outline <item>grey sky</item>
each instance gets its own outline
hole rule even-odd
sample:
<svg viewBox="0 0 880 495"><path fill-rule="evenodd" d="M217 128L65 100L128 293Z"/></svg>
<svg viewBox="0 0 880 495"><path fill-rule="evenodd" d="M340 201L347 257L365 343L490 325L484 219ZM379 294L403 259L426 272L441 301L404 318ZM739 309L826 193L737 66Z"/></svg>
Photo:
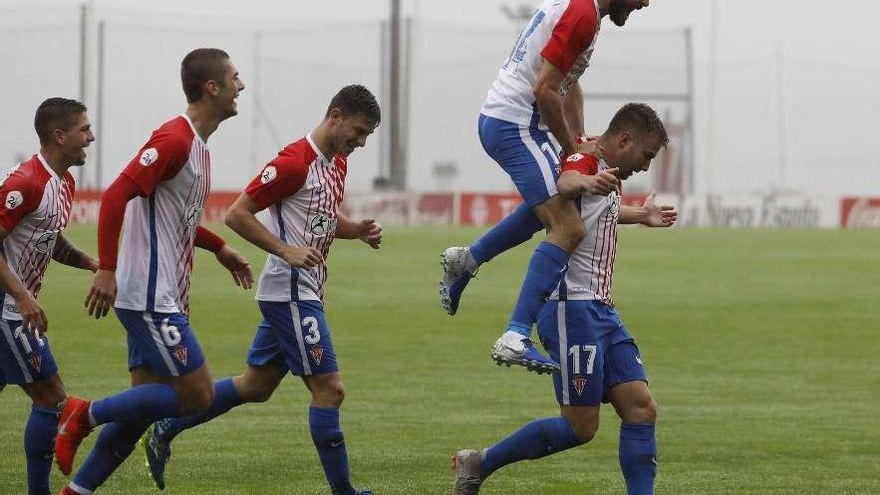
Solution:
<svg viewBox="0 0 880 495"><path fill-rule="evenodd" d="M625 29L640 30L692 27L696 60L696 140L699 189L738 192L783 188L812 192L877 194L880 190L880 159L873 150L879 128L876 112L880 109L880 59L875 51L880 44L880 31L874 26L880 7L872 0L845 1L845 11L834 8L842 3L811 0L718 0L717 67L714 119L709 120L711 0L654 0L650 8L633 15ZM268 26L313 26L320 30L321 22L347 20L377 21L387 16L388 0L323 0L319 2L268 0L185 0L97 0L97 7L107 12L141 12L145 15L183 13L194 17L209 12L212 19L252 19ZM488 26L513 33L516 28L500 14L500 5L536 4L537 0L403 0L406 12L427 23L449 23L464 26ZM34 1L0 1L0 12L7 12L23 5L73 5L75 0ZM484 92L491 80L491 74L504 55L500 50L489 70L480 72L479 80L470 81L475 93ZM490 172L486 181L475 182L485 187L505 177ZM591 131L600 132L602 122L588 122ZM777 79L781 73L784 84L780 103ZM777 57L781 49L783 63L780 73ZM619 30L606 21L604 30ZM476 149L474 134L468 150ZM15 98L7 90L5 98Z"/></svg>

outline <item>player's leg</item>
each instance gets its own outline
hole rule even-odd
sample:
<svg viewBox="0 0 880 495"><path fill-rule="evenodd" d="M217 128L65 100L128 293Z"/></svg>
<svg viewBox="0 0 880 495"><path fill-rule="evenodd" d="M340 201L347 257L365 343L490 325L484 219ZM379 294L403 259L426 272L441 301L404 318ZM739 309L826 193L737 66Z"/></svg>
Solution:
<svg viewBox="0 0 880 495"><path fill-rule="evenodd" d="M444 273L440 285L441 305L448 314L454 315L457 311L462 293L470 280L476 273L479 266L500 254L530 239L535 233L544 228L540 220L534 213L528 203L524 203L474 242L468 247L450 247L441 255L441 263ZM480 115L478 128L480 139L485 151L507 171L506 163L516 163L523 155L523 148L519 127L510 123Z"/></svg>
<svg viewBox="0 0 880 495"><path fill-rule="evenodd" d="M609 362L618 383L611 388L610 399L622 421L619 442L619 459L629 495L650 495L654 493L654 482L657 470L657 446L655 428L657 417L657 405L649 389L637 349L631 341L613 347L608 351Z"/></svg>
<svg viewBox="0 0 880 495"><path fill-rule="evenodd" d="M65 392L47 339L22 330L19 321L1 321L0 326L0 376L11 383L19 385L32 401L31 411L24 432L24 449L26 458L28 495L45 495L50 493L49 482L54 446L54 440L58 424L59 404L65 399Z"/></svg>
<svg viewBox="0 0 880 495"><path fill-rule="evenodd" d="M213 397L213 383L199 344L185 316L181 314L165 314L117 309L117 314L128 332L129 367L132 371L133 387L123 392L92 402L69 396L62 410L59 433L56 439L56 458L63 473L70 473L77 447L96 425L110 423L137 425L138 439L150 422L164 418L201 413L209 408Z"/></svg>

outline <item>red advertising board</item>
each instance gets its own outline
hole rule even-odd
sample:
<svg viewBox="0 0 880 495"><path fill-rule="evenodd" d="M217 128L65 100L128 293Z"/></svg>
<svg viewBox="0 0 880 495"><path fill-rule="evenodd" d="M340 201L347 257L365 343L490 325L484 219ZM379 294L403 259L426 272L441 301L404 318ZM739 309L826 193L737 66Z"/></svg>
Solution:
<svg viewBox="0 0 880 495"><path fill-rule="evenodd" d="M840 226L843 228L880 228L880 198L876 197L872 198L860 198L848 197L842 199L841 206L841 217Z"/></svg>

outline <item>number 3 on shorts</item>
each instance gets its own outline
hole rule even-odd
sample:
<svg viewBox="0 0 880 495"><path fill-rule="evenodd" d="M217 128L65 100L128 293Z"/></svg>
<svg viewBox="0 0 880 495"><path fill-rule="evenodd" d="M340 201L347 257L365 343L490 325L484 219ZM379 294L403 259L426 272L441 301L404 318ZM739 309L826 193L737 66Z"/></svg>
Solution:
<svg viewBox="0 0 880 495"><path fill-rule="evenodd" d="M308 333L304 337L305 342L310 345L315 345L320 341L321 337L318 327L318 321L314 316L309 316L302 319L302 327L306 329Z"/></svg>

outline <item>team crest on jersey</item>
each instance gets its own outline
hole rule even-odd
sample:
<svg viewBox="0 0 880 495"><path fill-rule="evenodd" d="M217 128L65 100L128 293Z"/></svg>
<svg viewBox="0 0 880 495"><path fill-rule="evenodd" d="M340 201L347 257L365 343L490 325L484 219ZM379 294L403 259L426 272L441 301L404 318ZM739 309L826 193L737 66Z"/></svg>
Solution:
<svg viewBox="0 0 880 495"><path fill-rule="evenodd" d="M175 358L184 366L186 366L188 358L188 351L186 347L182 345L178 345L173 351Z"/></svg>
<svg viewBox="0 0 880 495"><path fill-rule="evenodd" d="M618 215L620 211L621 205L621 197L620 193L616 191L612 191L607 198L609 198L608 211L611 215Z"/></svg>
<svg viewBox="0 0 880 495"><path fill-rule="evenodd" d="M313 358L319 367L323 356L323 350L321 346L315 345L310 349L310 353Z"/></svg>
<svg viewBox="0 0 880 495"><path fill-rule="evenodd" d="M260 175L260 179L262 184L266 184L274 180L277 176L277 169L271 165L264 168L264 169Z"/></svg>
<svg viewBox="0 0 880 495"><path fill-rule="evenodd" d="M321 237L326 236L335 232L337 220L326 215L320 213L311 217L308 224L310 232L315 236Z"/></svg>
<svg viewBox="0 0 880 495"><path fill-rule="evenodd" d="M33 353L29 358L29 360L34 370L38 373L41 371L42 359L41 355L37 353Z"/></svg>
<svg viewBox="0 0 880 495"><path fill-rule="evenodd" d="M23 201L23 194L19 191L15 190L9 192L5 200L5 204L7 209L12 210L18 207Z"/></svg>
<svg viewBox="0 0 880 495"><path fill-rule="evenodd" d="M572 380L572 383L579 397L581 396L584 390L587 383L587 379L581 375L577 374Z"/></svg>
<svg viewBox="0 0 880 495"><path fill-rule="evenodd" d="M568 162L575 162L580 160L584 158L584 155L580 153L575 153L571 155L565 160Z"/></svg>
<svg viewBox="0 0 880 495"><path fill-rule="evenodd" d="M142 152L139 161L140 164L145 167L149 166L157 160L159 155L157 150L154 148L148 148Z"/></svg>
<svg viewBox="0 0 880 495"><path fill-rule="evenodd" d="M43 254L51 254L53 251L57 236L56 232L46 232L40 236L34 245L37 251Z"/></svg>

